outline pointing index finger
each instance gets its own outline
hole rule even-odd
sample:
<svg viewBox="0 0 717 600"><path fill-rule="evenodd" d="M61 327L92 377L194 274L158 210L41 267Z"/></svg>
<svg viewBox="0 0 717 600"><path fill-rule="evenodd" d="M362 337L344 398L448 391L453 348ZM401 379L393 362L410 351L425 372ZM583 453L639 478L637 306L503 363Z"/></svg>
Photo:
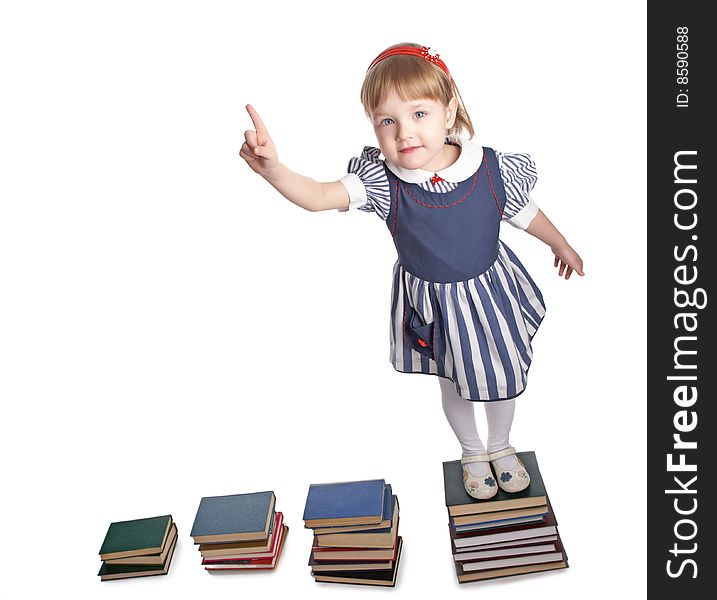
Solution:
<svg viewBox="0 0 717 600"><path fill-rule="evenodd" d="M261 118L257 112L249 103L246 108L254 125L255 129L257 133L257 140L259 144L262 144L269 139L269 135L267 130Z"/></svg>

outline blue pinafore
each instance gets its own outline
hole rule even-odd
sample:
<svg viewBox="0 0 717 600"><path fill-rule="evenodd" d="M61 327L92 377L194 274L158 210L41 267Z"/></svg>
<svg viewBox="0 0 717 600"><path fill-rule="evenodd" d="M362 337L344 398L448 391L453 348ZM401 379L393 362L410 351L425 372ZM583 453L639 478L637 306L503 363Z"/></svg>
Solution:
<svg viewBox="0 0 717 600"><path fill-rule="evenodd" d="M495 152L483 147L483 161L476 172L450 192L429 192L419 185L402 181L385 165L391 193L391 204L386 223L393 237L399 257L394 269L391 311L391 362L398 371L433 374L451 379L462 397L479 402L514 398L524 390L532 357L531 341L546 313L541 293L513 252L499 240L500 224L506 196Z"/></svg>

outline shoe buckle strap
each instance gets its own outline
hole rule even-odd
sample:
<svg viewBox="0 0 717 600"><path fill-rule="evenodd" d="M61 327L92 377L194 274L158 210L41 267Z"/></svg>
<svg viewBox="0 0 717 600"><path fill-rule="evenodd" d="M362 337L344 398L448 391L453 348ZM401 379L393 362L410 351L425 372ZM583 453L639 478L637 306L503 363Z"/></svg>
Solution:
<svg viewBox="0 0 717 600"><path fill-rule="evenodd" d="M501 458L507 456L515 454L516 452L515 448L510 446L505 449L490 453L489 456L489 460L493 461Z"/></svg>
<svg viewBox="0 0 717 600"><path fill-rule="evenodd" d="M478 462L487 462L490 460L488 454L481 454L475 455L465 456L461 458L461 464L463 465Z"/></svg>

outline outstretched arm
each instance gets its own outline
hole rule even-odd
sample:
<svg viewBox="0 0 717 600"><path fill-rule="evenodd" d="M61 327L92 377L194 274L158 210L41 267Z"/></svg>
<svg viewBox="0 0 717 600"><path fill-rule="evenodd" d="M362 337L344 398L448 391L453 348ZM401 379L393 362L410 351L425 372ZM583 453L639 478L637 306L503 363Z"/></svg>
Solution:
<svg viewBox="0 0 717 600"><path fill-rule="evenodd" d="M555 257L553 265L559 269L558 273L561 277L565 274L565 279L569 279L573 271L582 276L584 275L583 268L583 261L577 253L568 243L563 236L542 211L540 209L525 230L529 233L543 242L550 247Z"/></svg>
<svg viewBox="0 0 717 600"><path fill-rule="evenodd" d="M245 141L240 151L240 155L254 171L265 179L288 200L309 211L317 211L349 207L349 196L346 187L339 181L321 183L292 171L278 161L277 151L260 116L250 104L246 107L256 130L246 130Z"/></svg>

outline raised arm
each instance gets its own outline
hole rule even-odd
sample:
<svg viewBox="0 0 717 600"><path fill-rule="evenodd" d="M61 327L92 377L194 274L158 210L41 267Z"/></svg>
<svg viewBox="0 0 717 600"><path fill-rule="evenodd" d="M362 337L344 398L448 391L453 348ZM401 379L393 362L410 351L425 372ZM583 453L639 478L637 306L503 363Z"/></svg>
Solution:
<svg viewBox="0 0 717 600"><path fill-rule="evenodd" d="M252 170L262 176L280 193L291 202L309 211L318 211L345 208L349 206L349 197L346 187L340 181L328 182L319 182L290 170L279 161L276 149L260 116L250 104L246 107L256 130L246 130L245 139L239 154L245 160Z"/></svg>
<svg viewBox="0 0 717 600"><path fill-rule="evenodd" d="M569 279L573 271L582 276L584 275L583 268L583 261L577 253L568 243L563 236L542 211L538 209L537 213L525 230L526 231L543 242L550 247L554 255L554 266L559 269L558 274L562 277L564 273L565 279Z"/></svg>

